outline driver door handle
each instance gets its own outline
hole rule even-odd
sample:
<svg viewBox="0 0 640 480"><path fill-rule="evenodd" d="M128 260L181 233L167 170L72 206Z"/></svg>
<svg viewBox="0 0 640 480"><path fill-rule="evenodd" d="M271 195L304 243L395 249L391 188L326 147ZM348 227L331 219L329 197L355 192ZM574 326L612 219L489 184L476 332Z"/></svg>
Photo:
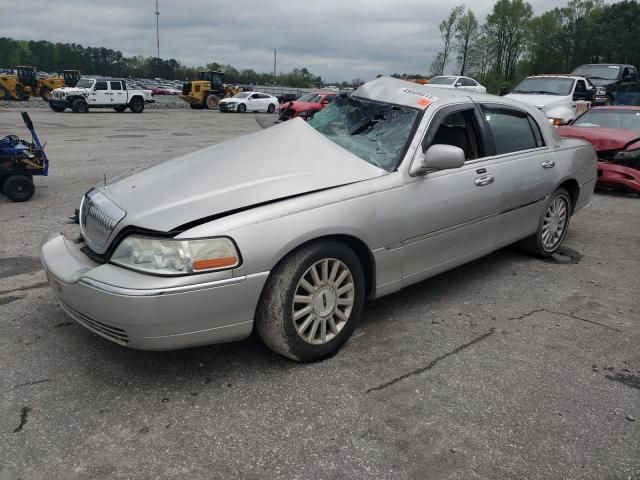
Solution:
<svg viewBox="0 0 640 480"><path fill-rule="evenodd" d="M555 167L555 161L551 160L546 160L541 163L542 168L547 169L549 169Z"/></svg>
<svg viewBox="0 0 640 480"><path fill-rule="evenodd" d="M495 179L493 175L482 175L484 176L477 177L475 180L475 185L478 186L486 186L491 184L494 183Z"/></svg>

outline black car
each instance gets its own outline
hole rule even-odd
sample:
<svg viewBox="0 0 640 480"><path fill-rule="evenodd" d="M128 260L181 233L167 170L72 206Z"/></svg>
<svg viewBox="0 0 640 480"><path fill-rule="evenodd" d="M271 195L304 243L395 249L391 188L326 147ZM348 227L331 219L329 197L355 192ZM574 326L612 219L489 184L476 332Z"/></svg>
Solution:
<svg viewBox="0 0 640 480"><path fill-rule="evenodd" d="M636 67L626 64L586 64L580 66L573 70L572 75L575 75L587 77L597 88L597 99L596 104L615 105L640 105L640 84Z"/></svg>

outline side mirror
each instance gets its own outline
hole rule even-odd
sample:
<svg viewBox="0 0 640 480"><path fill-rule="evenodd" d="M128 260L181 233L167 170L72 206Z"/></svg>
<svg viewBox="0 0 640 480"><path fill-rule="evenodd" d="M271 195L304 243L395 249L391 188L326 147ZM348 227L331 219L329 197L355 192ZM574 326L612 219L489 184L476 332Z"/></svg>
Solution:
<svg viewBox="0 0 640 480"><path fill-rule="evenodd" d="M501 87L500 86L499 95L499 96L503 96L508 94L510 91L511 90L507 87L503 87L505 86Z"/></svg>
<svg viewBox="0 0 640 480"><path fill-rule="evenodd" d="M412 165L410 173L413 175L418 175L435 171L458 168L462 167L466 160L464 151L460 148L455 146L442 144L434 144L428 148L428 150L422 154L422 158Z"/></svg>

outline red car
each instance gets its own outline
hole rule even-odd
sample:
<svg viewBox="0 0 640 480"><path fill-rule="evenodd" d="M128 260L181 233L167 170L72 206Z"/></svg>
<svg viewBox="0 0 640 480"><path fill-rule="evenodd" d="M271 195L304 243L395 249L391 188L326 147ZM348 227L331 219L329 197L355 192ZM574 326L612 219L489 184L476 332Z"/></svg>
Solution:
<svg viewBox="0 0 640 480"><path fill-rule="evenodd" d="M640 107L630 106L606 106L592 108L575 119L570 126L562 126L557 129L562 136L587 140L593 144L598 155L598 186L606 188L620 188L633 191L640 194Z"/></svg>
<svg viewBox="0 0 640 480"><path fill-rule="evenodd" d="M294 101L285 103L280 108L280 112L279 121L285 121L298 116L306 120L310 118L316 113L332 102L337 95L335 92L314 92L306 94Z"/></svg>

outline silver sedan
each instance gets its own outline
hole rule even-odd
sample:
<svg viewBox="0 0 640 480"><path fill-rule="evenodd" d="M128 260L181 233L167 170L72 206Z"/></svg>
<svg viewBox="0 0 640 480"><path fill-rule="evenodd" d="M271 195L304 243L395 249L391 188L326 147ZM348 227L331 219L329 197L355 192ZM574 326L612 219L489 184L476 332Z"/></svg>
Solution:
<svg viewBox="0 0 640 480"><path fill-rule="evenodd" d="M102 337L130 348L164 350L245 339L255 328L266 344L278 353L295 360L310 361L328 357L346 342L362 314L364 299L381 297L518 241L532 255L549 256L561 246L573 214L590 202L596 179L596 157L592 146L579 140L561 138L539 110L501 97L429 87L384 77L359 87L351 96L342 95L307 122L297 119L169 161L104 186L92 189L82 199L79 215L80 236L74 240L55 233L42 246L42 261L60 305L77 322Z"/></svg>

